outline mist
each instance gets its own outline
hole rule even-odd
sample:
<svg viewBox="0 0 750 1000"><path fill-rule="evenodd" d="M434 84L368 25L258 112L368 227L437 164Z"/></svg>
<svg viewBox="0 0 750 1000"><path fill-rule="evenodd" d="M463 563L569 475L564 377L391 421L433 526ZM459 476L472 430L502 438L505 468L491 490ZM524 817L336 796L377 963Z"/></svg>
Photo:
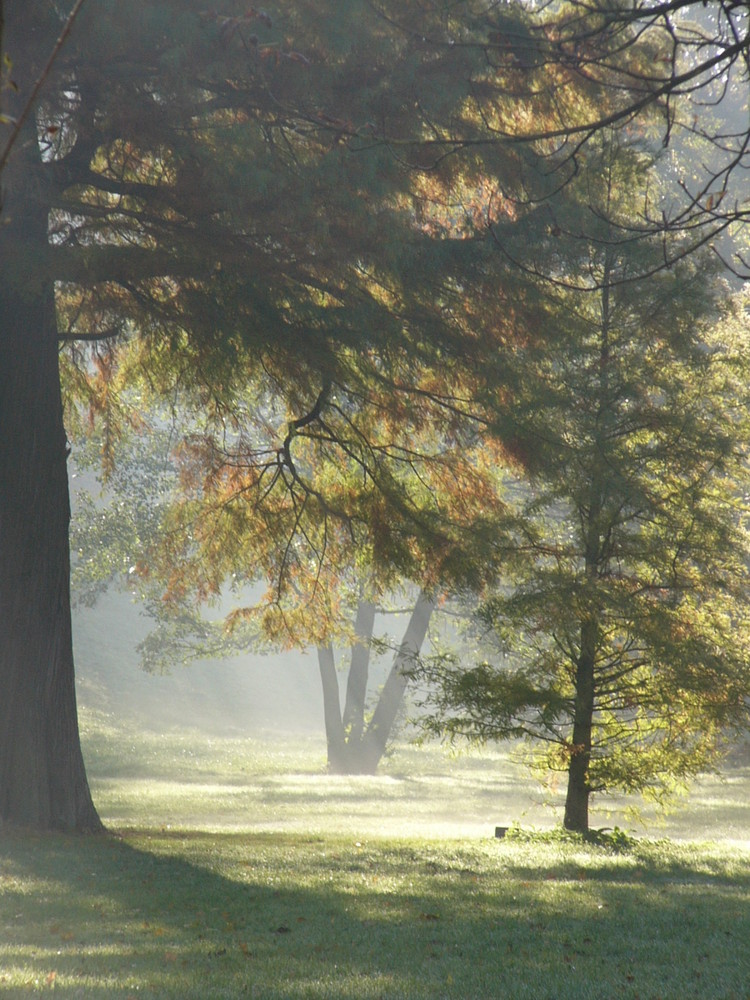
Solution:
<svg viewBox="0 0 750 1000"><path fill-rule="evenodd" d="M113 714L123 721L129 717L150 728L182 726L230 735L251 734L270 729L282 732L319 733L324 742L322 698L315 653L294 651L278 654L240 656L224 660L202 660L186 665L176 664L169 674L153 674L143 671L137 646L147 636L151 623L128 593L108 592L91 608L74 609L73 626L78 698L80 706Z"/></svg>

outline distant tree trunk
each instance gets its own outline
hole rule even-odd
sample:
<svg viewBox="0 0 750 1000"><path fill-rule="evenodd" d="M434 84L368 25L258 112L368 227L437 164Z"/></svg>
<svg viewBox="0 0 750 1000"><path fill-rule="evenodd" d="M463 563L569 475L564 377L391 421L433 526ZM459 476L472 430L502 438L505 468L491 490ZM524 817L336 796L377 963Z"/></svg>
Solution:
<svg viewBox="0 0 750 1000"><path fill-rule="evenodd" d="M370 657L376 610L375 604L367 599L361 598L358 604L355 626L357 641L352 649L347 683L345 707L343 717L343 725L349 741L353 744L360 743L363 733Z"/></svg>
<svg viewBox="0 0 750 1000"><path fill-rule="evenodd" d="M595 622L586 622L581 629L582 636L581 651L577 666L575 703L572 740L573 746L568 772L568 783L564 815L564 827L570 831L586 833L589 829L589 802L590 798L589 771L591 758L594 703L594 678L597 626Z"/></svg>
<svg viewBox="0 0 750 1000"><path fill-rule="evenodd" d="M69 502L66 461L67 453L59 380L57 332L52 284L25 285L24 280L36 262L23 256L31 242L41 258L47 250L47 210L29 211L14 198L11 190L0 231L0 401L0 739L0 819L33 828L92 832L103 829L90 795L80 746L75 693L70 607Z"/></svg>
<svg viewBox="0 0 750 1000"><path fill-rule="evenodd" d="M403 699L408 682L408 673L418 655L427 632L432 613L436 605L434 599L420 592L402 641L370 722L362 741L362 769L364 773L374 773L385 751L389 737Z"/></svg>
<svg viewBox="0 0 750 1000"><path fill-rule="evenodd" d="M384 753L408 683L408 672L424 641L435 602L424 594L420 593L402 641L368 727L364 730L364 713L369 665L369 652L376 610L372 603L364 601L359 604L355 628L359 641L353 646L347 689L346 707L342 719L338 682L333 649L329 646L317 648L322 683L328 754L328 770L335 774L374 774Z"/></svg>
<svg viewBox="0 0 750 1000"><path fill-rule="evenodd" d="M318 647L318 658L323 694L325 728L326 732L328 771L336 774L347 773L347 743L341 713L338 678L336 670L334 652L331 645Z"/></svg>

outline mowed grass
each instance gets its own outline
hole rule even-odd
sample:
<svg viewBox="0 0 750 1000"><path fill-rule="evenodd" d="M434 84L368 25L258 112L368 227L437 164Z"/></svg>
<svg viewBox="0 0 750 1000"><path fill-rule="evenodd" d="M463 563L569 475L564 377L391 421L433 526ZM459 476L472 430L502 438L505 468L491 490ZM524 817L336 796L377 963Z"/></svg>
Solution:
<svg viewBox="0 0 750 1000"><path fill-rule="evenodd" d="M403 750L387 762L382 778L334 780L323 775L318 741L221 740L195 735L130 732L93 717L86 720L85 745L95 797L112 833L97 839L4 832L0 838L0 997L139 998L286 998L425 998L530 998L534 1000L750 998L750 850L735 843L613 837L594 845L556 832L518 833L497 841L485 821L528 820L508 813L523 806L553 822L537 789L502 755L449 760L439 751ZM719 813L741 827L750 789L744 769L738 766L725 785ZM468 804L455 821L479 832L450 836L450 812L460 806L463 776ZM408 830L409 800L416 812ZM327 813L323 792L334 797Z"/></svg>
<svg viewBox="0 0 750 1000"><path fill-rule="evenodd" d="M403 742L383 761L376 776L332 776L325 773L325 739L322 733L293 736L270 732L244 736L228 736L187 729L156 731L114 721L101 713L82 712L84 754L97 806L108 825L117 829L161 826L172 829L231 831L236 830L351 834L355 840L363 836L492 837L497 824L548 829L562 823L565 780L557 775L545 787L533 779L519 759L519 751L506 745L455 755L436 745L425 749ZM632 798L595 798L592 811L592 827L619 827L641 835L687 839L719 839L750 848L750 753L722 773L701 778L667 815Z"/></svg>

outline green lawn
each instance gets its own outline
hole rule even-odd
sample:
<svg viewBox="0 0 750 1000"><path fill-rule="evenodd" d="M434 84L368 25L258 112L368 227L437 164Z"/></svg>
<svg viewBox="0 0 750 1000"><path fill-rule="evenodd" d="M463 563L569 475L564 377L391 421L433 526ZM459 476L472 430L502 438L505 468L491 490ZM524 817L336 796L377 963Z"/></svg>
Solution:
<svg viewBox="0 0 750 1000"><path fill-rule="evenodd" d="M82 712L84 752L96 804L108 825L117 828L164 826L173 829L229 831L337 832L354 836L492 837L496 825L516 824L543 829L561 824L565 782L560 776L548 786L539 785L507 746L452 756L438 745L425 749L402 743L383 763L377 776L330 776L325 773L325 740L322 734L286 737L273 733L231 738L176 728L160 732L117 723L103 713ZM746 758L721 774L705 777L666 816L634 799L595 799L591 826L619 827L640 835L686 839L717 839L750 849L750 760ZM632 815L633 806L639 807L640 818Z"/></svg>
<svg viewBox="0 0 750 1000"><path fill-rule="evenodd" d="M84 715L86 750L95 797L113 833L100 839L6 833L0 838L0 998L55 996L90 1000L256 998L404 998L529 998L533 1000L750 998L750 847L738 843L616 838L595 846L555 832L493 838L494 821L555 822L540 793L503 753L449 760L438 750L403 749L388 761L381 778L335 780L320 773L322 760L318 741L218 740L199 735L132 733ZM737 766L723 783L713 781L707 805L694 797L685 812L705 822L717 815L716 837L729 821L735 842L746 820L750 785L746 768ZM464 823L466 833L447 835Z"/></svg>

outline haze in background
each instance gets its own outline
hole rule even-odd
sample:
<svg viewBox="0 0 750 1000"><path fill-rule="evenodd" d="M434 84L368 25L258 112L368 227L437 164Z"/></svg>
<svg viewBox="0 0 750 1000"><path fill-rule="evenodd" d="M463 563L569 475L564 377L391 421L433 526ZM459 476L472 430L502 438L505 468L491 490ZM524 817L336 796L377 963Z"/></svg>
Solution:
<svg viewBox="0 0 750 1000"><path fill-rule="evenodd" d="M147 674L141 667L137 646L146 636L151 624L127 593L109 592L93 608L75 608L73 622L78 705L117 716L120 720L137 719L141 726L158 729L176 726L188 726L228 735L250 734L269 729L319 733L324 741L322 696L315 654L293 651L278 655L246 656L218 661L202 661L186 665L176 664L172 672L165 675Z"/></svg>

